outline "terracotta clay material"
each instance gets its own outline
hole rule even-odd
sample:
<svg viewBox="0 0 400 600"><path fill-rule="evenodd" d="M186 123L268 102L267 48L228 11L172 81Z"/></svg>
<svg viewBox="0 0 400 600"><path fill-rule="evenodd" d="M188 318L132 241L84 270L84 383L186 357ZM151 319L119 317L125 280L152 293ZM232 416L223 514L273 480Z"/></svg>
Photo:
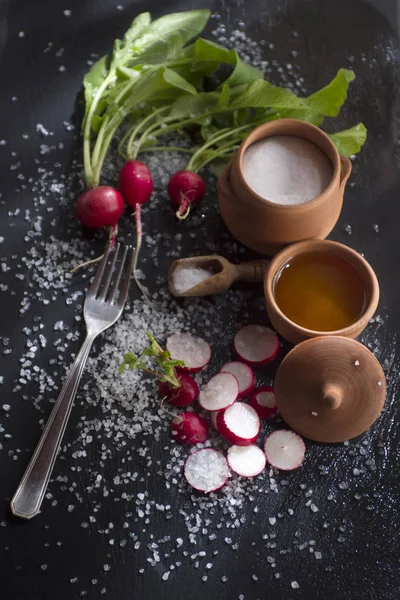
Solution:
<svg viewBox="0 0 400 600"><path fill-rule="evenodd" d="M361 434L373 424L381 412L384 405L386 394L386 382L382 368L377 360L369 350L357 341L343 337L325 336L306 341L298 345L285 357L278 370L274 385L275 397L279 412L286 423L301 435L315 441L329 443L345 441Z"/></svg>
<svg viewBox="0 0 400 600"><path fill-rule="evenodd" d="M376 276L372 268L366 260L358 253L345 245L336 242L325 240L310 240L294 244L284 249L271 260L264 281L264 289L267 311L272 325L281 336L293 344L297 344L307 339L319 336L341 336L351 338L357 337L365 328L375 312L379 302L379 284ZM317 331L305 328L287 318L276 303L273 290L275 279L281 267L294 257L311 252L329 253L341 258L351 265L361 277L365 285L365 295L366 299L364 311L358 320L347 327L336 331Z"/></svg>
<svg viewBox="0 0 400 600"><path fill-rule="evenodd" d="M203 296L221 293L227 290L235 281L256 282L263 282L268 265L268 261L262 260L250 261L235 265L231 263L224 257L217 255L192 257L175 260L169 267L168 278L169 288L172 294L177 297L194 296ZM198 268L209 270L213 275L191 288L185 292L181 293L176 290L173 279L173 275L176 270L184 267L189 268Z"/></svg>
<svg viewBox="0 0 400 600"><path fill-rule="evenodd" d="M292 119L283 119L265 123L252 131L242 143L224 172L219 179L217 184L219 204L222 217L227 227L234 236L247 247L266 255L273 255L287 245L306 239L325 239L337 222L342 207L345 184L351 172L351 163L348 158L341 156L328 135L318 128L308 123ZM288 135L298 137L313 143L323 151L332 163L333 175L328 187L317 197L304 203L293 205L286 205L269 202L252 190L243 177L242 166L243 155L248 147L255 142L266 137Z"/></svg>

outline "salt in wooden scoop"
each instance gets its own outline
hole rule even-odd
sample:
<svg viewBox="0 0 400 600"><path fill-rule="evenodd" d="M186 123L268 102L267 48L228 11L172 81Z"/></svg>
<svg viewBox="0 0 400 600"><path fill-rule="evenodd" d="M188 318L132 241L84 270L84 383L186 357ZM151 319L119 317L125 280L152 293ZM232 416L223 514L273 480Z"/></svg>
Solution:
<svg viewBox="0 0 400 600"><path fill-rule="evenodd" d="M231 263L224 257L217 255L193 257L180 259L173 262L170 266L168 274L169 289L175 297L202 296L217 294L226 291L235 281L258 282L263 281L268 263L266 260L256 260L235 265Z"/></svg>

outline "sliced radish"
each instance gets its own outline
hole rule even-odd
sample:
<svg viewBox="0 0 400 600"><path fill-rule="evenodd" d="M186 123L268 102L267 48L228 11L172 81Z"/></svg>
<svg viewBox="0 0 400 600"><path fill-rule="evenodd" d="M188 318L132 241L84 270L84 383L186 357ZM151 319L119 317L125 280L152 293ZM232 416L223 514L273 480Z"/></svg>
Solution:
<svg viewBox="0 0 400 600"><path fill-rule="evenodd" d="M184 372L179 377L179 388L172 387L168 382L159 382L159 392L162 399L165 399L168 404L179 407L187 406L195 401L198 396L199 392L198 386L194 379Z"/></svg>
<svg viewBox="0 0 400 600"><path fill-rule="evenodd" d="M247 325L238 331L234 338L234 350L237 356L246 363L253 365L265 364L273 360L277 355L279 347L279 341L276 332L271 329L261 325Z"/></svg>
<svg viewBox="0 0 400 600"><path fill-rule="evenodd" d="M199 396L199 403L203 409L210 411L219 411L232 405L237 400L239 389L239 385L235 376L230 373L219 373L210 379L210 380L201 390Z"/></svg>
<svg viewBox="0 0 400 600"><path fill-rule="evenodd" d="M265 440L264 449L268 463L272 466L282 470L293 470L301 466L304 458L306 448L303 439L296 433L290 430L278 430L269 435Z"/></svg>
<svg viewBox="0 0 400 600"><path fill-rule="evenodd" d="M222 453L210 448L198 450L189 455L186 461L184 469L185 478L191 486L197 490L208 493L219 489L223 487L229 477L230 473L227 461Z"/></svg>
<svg viewBox="0 0 400 600"><path fill-rule="evenodd" d="M211 357L211 349L208 343L204 340L189 333L176 333L167 338L166 347L171 356L172 359L184 361L185 365L183 370L187 372L197 372L204 368L208 363Z"/></svg>
<svg viewBox="0 0 400 600"><path fill-rule="evenodd" d="M246 397L251 391L255 385L255 378L253 370L247 365L241 362L237 361L232 361L224 364L221 369L221 372L226 372L230 373L234 375L238 381L239 387L239 391L238 398Z"/></svg>
<svg viewBox="0 0 400 600"><path fill-rule="evenodd" d="M255 445L243 446L233 445L228 451L227 459L229 467L237 474L244 477L254 477L261 473L264 469L266 464L266 457L262 449Z"/></svg>
<svg viewBox="0 0 400 600"><path fill-rule="evenodd" d="M205 419L193 412L182 412L173 419L171 423L171 434L174 439L180 442L188 445L192 445L206 441L209 437L208 430L208 425Z"/></svg>
<svg viewBox="0 0 400 600"><path fill-rule="evenodd" d="M241 446L247 446L251 444L257 439L260 429L260 420L257 413L254 408L242 402L237 402L225 410L220 412L217 418L217 427L220 434L231 444Z"/></svg>
<svg viewBox="0 0 400 600"><path fill-rule="evenodd" d="M210 412L210 419L212 424L214 428L218 431L217 423L217 419L219 412L220 411Z"/></svg>
<svg viewBox="0 0 400 600"><path fill-rule="evenodd" d="M249 404L256 410L258 414L261 419L269 419L276 415L277 411L277 407L275 399L274 389L269 386L265 385L254 389L249 399Z"/></svg>

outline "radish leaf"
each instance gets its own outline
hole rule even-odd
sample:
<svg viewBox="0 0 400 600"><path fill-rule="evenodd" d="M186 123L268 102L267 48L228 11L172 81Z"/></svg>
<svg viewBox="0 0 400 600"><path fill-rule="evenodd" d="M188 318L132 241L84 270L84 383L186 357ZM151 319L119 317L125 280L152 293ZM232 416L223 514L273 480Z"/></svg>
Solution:
<svg viewBox="0 0 400 600"><path fill-rule="evenodd" d="M339 152L344 156L348 157L359 152L366 140L367 136L367 130L363 123L359 123L353 127L343 131L330 135L330 137L335 144Z"/></svg>

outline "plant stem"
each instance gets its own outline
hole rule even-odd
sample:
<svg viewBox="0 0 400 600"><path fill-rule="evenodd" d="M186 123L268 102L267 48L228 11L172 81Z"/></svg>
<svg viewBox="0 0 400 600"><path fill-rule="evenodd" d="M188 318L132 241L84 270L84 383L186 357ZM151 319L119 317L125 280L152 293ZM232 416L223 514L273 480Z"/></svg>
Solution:
<svg viewBox="0 0 400 600"><path fill-rule="evenodd" d="M129 160L132 158L134 153L131 150L133 144L136 136L143 128L146 123L155 117L156 117L168 108L167 106L163 106L152 113L142 120L134 127L130 136L128 140L127 145L126 154Z"/></svg>
<svg viewBox="0 0 400 600"><path fill-rule="evenodd" d="M182 152L190 154L192 154L194 151L189 148L180 147L174 146L143 146L145 147L139 149L141 153L146 152L168 151Z"/></svg>

